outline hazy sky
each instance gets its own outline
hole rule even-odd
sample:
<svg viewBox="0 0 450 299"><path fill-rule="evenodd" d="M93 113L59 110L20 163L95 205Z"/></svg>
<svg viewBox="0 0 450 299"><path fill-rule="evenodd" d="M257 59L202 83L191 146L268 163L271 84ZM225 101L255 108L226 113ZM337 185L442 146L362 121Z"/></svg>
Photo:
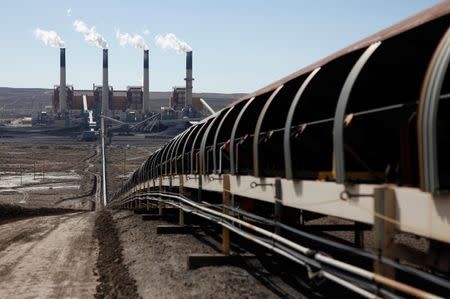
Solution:
<svg viewBox="0 0 450 299"><path fill-rule="evenodd" d="M185 67L185 56L174 51L160 49L155 44L155 34L173 33L190 45L194 52L194 92L252 92L352 43L437 3L439 1L399 0L365 1L361 0L329 1L305 0L271 0L251 1L237 0L215 1L207 0L121 1L117 0L103 1L44 1L2 0L0 10L0 86L50 88L59 82L59 50L45 45L34 36L35 28L56 31L65 42L67 62L67 81L77 89L91 88L93 83L101 83L101 50L83 40L83 35L73 30L73 23L77 18L96 28L109 44L109 80L115 89L122 89L129 85L137 85L142 77L142 51L131 47L121 47L115 36L115 30L143 35L150 48L150 91L166 91L177 85L184 85Z"/></svg>

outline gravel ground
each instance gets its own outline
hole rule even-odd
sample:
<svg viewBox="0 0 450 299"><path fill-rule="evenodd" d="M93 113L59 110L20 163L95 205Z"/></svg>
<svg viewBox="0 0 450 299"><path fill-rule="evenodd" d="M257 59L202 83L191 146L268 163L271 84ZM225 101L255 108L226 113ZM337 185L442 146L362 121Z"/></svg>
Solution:
<svg viewBox="0 0 450 299"><path fill-rule="evenodd" d="M231 266L211 267L205 267L194 270L187 270L187 255L191 253L217 253L213 248L203 243L192 235L156 235L156 225L168 223L161 221L142 221L140 216L128 211L114 211L113 215L123 249L124 263L131 275L135 278L139 295L145 298L282 298L304 298L301 294L289 287L276 277L268 277L267 281L272 281L277 287L271 290L269 285L265 286L250 273L243 268ZM264 275L271 276L268 272Z"/></svg>
<svg viewBox="0 0 450 299"><path fill-rule="evenodd" d="M416 236L406 233L397 233L394 239L394 243L405 245L419 252L426 253L428 252L429 245L429 241L424 238ZM352 224L354 222L330 216L329 216L316 219L308 222L308 224L328 224L339 225ZM374 234L372 231L364 231L364 249L368 251L376 252ZM328 232L327 234L340 238L349 242L354 242L354 232L350 231L343 231L339 232Z"/></svg>

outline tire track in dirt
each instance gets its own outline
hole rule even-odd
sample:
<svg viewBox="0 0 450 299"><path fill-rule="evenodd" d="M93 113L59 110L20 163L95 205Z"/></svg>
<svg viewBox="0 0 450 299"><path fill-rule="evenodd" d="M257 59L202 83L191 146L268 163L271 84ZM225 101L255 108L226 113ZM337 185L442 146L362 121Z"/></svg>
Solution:
<svg viewBox="0 0 450 299"><path fill-rule="evenodd" d="M95 219L95 212L69 214L60 216L37 217L5 224L0 226L0 243L9 238L9 245L0 252L0 298L22 297L68 298L85 298L94 296L97 283L95 273L95 263L98 253L97 243L93 235Z"/></svg>

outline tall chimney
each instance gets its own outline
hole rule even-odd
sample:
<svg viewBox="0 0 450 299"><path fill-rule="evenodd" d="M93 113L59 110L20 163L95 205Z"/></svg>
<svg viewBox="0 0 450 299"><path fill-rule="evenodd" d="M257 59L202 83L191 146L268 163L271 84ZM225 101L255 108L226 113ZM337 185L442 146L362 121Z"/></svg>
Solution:
<svg viewBox="0 0 450 299"><path fill-rule="evenodd" d="M185 107L190 106L192 106L192 80L193 82L192 73L192 51L190 51L186 53L186 79L185 77L186 83L186 88L185 103Z"/></svg>
<svg viewBox="0 0 450 299"><path fill-rule="evenodd" d="M67 102L66 81L66 65L65 52L65 48L60 48L60 76L59 97L59 113L63 113L67 112Z"/></svg>
<svg viewBox="0 0 450 299"><path fill-rule="evenodd" d="M103 75L102 96L102 113L107 116L109 109L109 95L108 74L108 49L103 49Z"/></svg>
<svg viewBox="0 0 450 299"><path fill-rule="evenodd" d="M144 50L144 60L143 81L143 102L142 107L143 111L141 112L145 113L149 111L149 84L149 50Z"/></svg>

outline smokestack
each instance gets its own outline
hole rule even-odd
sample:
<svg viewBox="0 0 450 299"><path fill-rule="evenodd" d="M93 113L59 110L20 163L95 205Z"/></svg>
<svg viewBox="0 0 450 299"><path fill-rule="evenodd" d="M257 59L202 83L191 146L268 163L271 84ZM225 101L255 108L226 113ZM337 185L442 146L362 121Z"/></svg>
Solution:
<svg viewBox="0 0 450 299"><path fill-rule="evenodd" d="M144 60L143 81L143 103L142 107L143 111L141 112L145 113L149 111L149 61L149 50L144 50Z"/></svg>
<svg viewBox="0 0 450 299"><path fill-rule="evenodd" d="M59 113L63 113L67 112L67 102L66 81L66 69L65 48L60 48L60 78L59 99Z"/></svg>
<svg viewBox="0 0 450 299"><path fill-rule="evenodd" d="M186 79L185 77L186 83L186 90L185 103L185 107L190 106L192 106L192 80L193 82L192 74L192 51L188 51L187 53L186 51Z"/></svg>
<svg viewBox="0 0 450 299"><path fill-rule="evenodd" d="M108 49L103 49L103 75L102 96L102 113L107 116L109 109L109 95L108 74Z"/></svg>

